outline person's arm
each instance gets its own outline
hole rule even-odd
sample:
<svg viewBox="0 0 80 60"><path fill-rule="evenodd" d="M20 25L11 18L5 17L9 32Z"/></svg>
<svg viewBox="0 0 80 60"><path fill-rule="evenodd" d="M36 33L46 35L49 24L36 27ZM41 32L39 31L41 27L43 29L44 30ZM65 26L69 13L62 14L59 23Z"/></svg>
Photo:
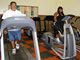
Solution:
<svg viewBox="0 0 80 60"><path fill-rule="evenodd" d="M57 21L57 18L58 14L56 11L54 14L54 24L53 22L54 26Z"/></svg>
<svg viewBox="0 0 80 60"><path fill-rule="evenodd" d="M2 19L6 19L6 15L7 17L6 13L7 12L5 12L2 17Z"/></svg>
<svg viewBox="0 0 80 60"><path fill-rule="evenodd" d="M58 14L56 11L54 14L54 21L57 22L57 18Z"/></svg>
<svg viewBox="0 0 80 60"><path fill-rule="evenodd" d="M12 16L12 12L9 10L8 10L3 14L2 18L3 20Z"/></svg>
<svg viewBox="0 0 80 60"><path fill-rule="evenodd" d="M26 14L24 14L20 11L17 10L18 14L17 12L16 16L26 16Z"/></svg>

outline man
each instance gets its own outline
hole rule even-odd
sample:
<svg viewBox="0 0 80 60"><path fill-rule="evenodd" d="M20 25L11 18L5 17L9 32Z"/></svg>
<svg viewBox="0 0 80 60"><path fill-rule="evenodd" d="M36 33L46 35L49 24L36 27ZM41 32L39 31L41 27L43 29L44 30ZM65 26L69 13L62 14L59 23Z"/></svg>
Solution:
<svg viewBox="0 0 80 60"><path fill-rule="evenodd" d="M12 29L8 28L9 41L11 42L12 48L12 54L16 54L16 49L19 49L18 39L19 41L21 38L21 33L20 29L16 29L16 26L15 28L13 27L15 29ZM11 3L10 1L10 9L4 13L2 18L3 20L10 17L19 16L27 16L21 13L21 12L16 9L16 4L17 6L16 2L12 1ZM6 31L5 32L6 34Z"/></svg>

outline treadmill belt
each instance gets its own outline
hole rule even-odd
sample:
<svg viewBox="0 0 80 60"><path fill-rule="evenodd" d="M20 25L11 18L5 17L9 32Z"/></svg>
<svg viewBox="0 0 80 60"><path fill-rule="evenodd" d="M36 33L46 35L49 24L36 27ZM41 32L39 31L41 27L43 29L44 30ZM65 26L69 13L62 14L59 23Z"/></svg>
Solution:
<svg viewBox="0 0 80 60"><path fill-rule="evenodd" d="M6 57L5 55L6 59L7 60L33 60L32 56L28 50L26 50L28 49L23 46L20 46L20 49L16 51L16 54L14 55L12 55L11 50L12 52L10 43L6 45L5 43L5 51L6 49L5 53Z"/></svg>

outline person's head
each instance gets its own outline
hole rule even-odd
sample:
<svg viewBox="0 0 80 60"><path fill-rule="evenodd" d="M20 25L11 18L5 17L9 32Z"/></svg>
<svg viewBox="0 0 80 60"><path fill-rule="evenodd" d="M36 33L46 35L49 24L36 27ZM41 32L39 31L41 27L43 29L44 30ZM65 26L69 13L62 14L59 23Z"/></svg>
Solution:
<svg viewBox="0 0 80 60"><path fill-rule="evenodd" d="M11 2L10 3L10 7L14 12L16 9L16 7L17 3L13 1Z"/></svg>
<svg viewBox="0 0 80 60"><path fill-rule="evenodd" d="M59 12L57 13L64 15L63 10L64 9L60 6L59 6L57 11Z"/></svg>
<svg viewBox="0 0 80 60"><path fill-rule="evenodd" d="M63 9L60 5L58 8L58 12L63 12Z"/></svg>

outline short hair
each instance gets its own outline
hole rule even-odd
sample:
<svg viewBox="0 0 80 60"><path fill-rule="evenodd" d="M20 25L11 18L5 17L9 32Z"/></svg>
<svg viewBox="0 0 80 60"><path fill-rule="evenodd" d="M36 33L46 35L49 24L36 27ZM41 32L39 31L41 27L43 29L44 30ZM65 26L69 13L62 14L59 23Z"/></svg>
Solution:
<svg viewBox="0 0 80 60"><path fill-rule="evenodd" d="M18 4L14 1L13 1L9 3L11 4L9 5L12 5L14 2L16 6Z"/></svg>

